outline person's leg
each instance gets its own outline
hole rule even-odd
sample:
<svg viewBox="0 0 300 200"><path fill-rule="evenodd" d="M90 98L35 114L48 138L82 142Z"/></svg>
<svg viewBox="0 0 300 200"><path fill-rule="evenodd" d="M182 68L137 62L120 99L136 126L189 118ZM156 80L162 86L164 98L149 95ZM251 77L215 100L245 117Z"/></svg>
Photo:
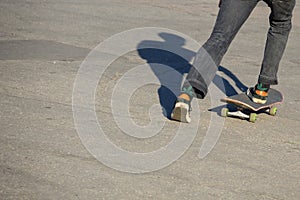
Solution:
<svg viewBox="0 0 300 200"><path fill-rule="evenodd" d="M210 37L200 50L197 53L192 66L182 88L182 93L178 97L171 115L171 118L182 122L190 122L191 120L189 114L191 108L190 104L193 97L204 98L207 93L207 90L209 85L213 79L220 63L230 44L242 25L248 17L257 4L259 0L222 0L222 1L216 22L212 33Z"/></svg>
<svg viewBox="0 0 300 200"><path fill-rule="evenodd" d="M216 22L212 33L210 37L200 50L198 52L196 56L192 67L182 88L188 88L190 84L193 88L198 98L204 98L207 92L208 87L214 77L218 67L223 57L232 41L239 30L251 13L256 6L259 0L222 0L222 1Z"/></svg>
<svg viewBox="0 0 300 200"><path fill-rule="evenodd" d="M279 66L279 63L281 59L286 46L289 34L292 26L291 24L292 12L295 5L295 0L263 0L268 4L271 9L271 13L269 17L270 27L268 32L266 44L265 49L264 56L258 81L254 88L250 88L248 92L248 96L252 99L253 102L263 104L267 102L268 96L268 92L270 85L274 85L278 84L277 74Z"/></svg>
<svg viewBox="0 0 300 200"><path fill-rule="evenodd" d="M265 0L271 8L271 13L269 18L270 22L270 27L268 32L263 61L262 64L261 70L258 81L260 83L270 85L274 85L278 84L277 75L279 64L286 46L289 34L292 26L291 21L293 9L295 5L295 0Z"/></svg>

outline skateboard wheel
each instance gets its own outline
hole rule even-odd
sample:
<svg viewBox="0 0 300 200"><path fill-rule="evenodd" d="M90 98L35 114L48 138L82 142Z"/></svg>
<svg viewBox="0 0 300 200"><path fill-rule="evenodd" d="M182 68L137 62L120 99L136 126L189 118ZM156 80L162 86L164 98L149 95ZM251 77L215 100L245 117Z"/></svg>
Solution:
<svg viewBox="0 0 300 200"><path fill-rule="evenodd" d="M257 119L257 114L255 113L251 113L249 119L250 122L254 123Z"/></svg>
<svg viewBox="0 0 300 200"><path fill-rule="evenodd" d="M228 115L229 109L227 108L222 108L221 113L222 118L223 117L227 117Z"/></svg>
<svg viewBox="0 0 300 200"><path fill-rule="evenodd" d="M277 107L273 107L271 108L270 109L269 113L271 116L275 116L277 113Z"/></svg>

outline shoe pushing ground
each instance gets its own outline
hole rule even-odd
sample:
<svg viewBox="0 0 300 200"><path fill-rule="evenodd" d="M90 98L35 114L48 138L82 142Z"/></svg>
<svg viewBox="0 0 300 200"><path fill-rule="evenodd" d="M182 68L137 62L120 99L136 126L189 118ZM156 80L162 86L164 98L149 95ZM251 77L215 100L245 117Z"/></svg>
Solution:
<svg viewBox="0 0 300 200"><path fill-rule="evenodd" d="M265 104L267 101L268 97L268 93L270 86L268 85L258 84L253 88L249 88L247 92L247 94L251 100L255 103L260 104Z"/></svg>
<svg viewBox="0 0 300 200"><path fill-rule="evenodd" d="M171 116L172 119L178 121L186 123L190 123L191 122L190 113L191 110L190 101L187 100L183 98L178 98L176 102L173 110Z"/></svg>
<svg viewBox="0 0 300 200"><path fill-rule="evenodd" d="M172 119L178 121L186 123L190 123L191 121L190 115L191 109L191 102L194 95L192 87L191 86L187 88L183 88L183 92L178 97L176 102L175 103L171 116Z"/></svg>

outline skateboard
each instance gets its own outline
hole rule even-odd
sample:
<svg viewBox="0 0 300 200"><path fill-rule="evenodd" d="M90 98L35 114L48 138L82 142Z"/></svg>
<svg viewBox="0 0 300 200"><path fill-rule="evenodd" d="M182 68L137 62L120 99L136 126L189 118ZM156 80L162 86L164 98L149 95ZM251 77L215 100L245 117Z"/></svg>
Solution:
<svg viewBox="0 0 300 200"><path fill-rule="evenodd" d="M244 119L248 119L249 121L254 123L257 119L258 114L261 113L267 113L271 115L271 116L275 116L277 112L277 109L276 105L277 105L283 102L283 96L280 92L276 90L271 88L268 93L268 99L266 103L264 104L259 104L255 103L248 97L246 93L239 94L229 97L220 100L223 102L225 102L234 106L236 110L231 110L228 108L223 108L221 111L221 116L226 117L236 117Z"/></svg>

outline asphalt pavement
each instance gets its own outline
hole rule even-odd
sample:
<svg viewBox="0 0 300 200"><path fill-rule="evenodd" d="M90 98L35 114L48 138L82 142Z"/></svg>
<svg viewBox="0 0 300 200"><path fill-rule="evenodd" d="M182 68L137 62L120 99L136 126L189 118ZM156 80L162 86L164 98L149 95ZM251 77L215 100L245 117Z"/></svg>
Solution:
<svg viewBox="0 0 300 200"><path fill-rule="evenodd" d="M278 73L279 85L274 87L284 94L284 103L278 107L278 113L275 117L262 113L255 123L235 118L221 118L220 111L225 105L220 101L221 97L239 93L256 83L263 54L268 26L269 9L262 1L256 8L231 45L219 68L207 99L193 101L192 124L182 124L169 120L171 107L182 80L189 68L198 46L203 44L210 34L218 12L218 1L138 0L0 0L0 195L0 199L162 199L257 199L300 200L300 93L299 89L300 67L300 8L297 4L294 11L293 26L285 53Z"/></svg>

